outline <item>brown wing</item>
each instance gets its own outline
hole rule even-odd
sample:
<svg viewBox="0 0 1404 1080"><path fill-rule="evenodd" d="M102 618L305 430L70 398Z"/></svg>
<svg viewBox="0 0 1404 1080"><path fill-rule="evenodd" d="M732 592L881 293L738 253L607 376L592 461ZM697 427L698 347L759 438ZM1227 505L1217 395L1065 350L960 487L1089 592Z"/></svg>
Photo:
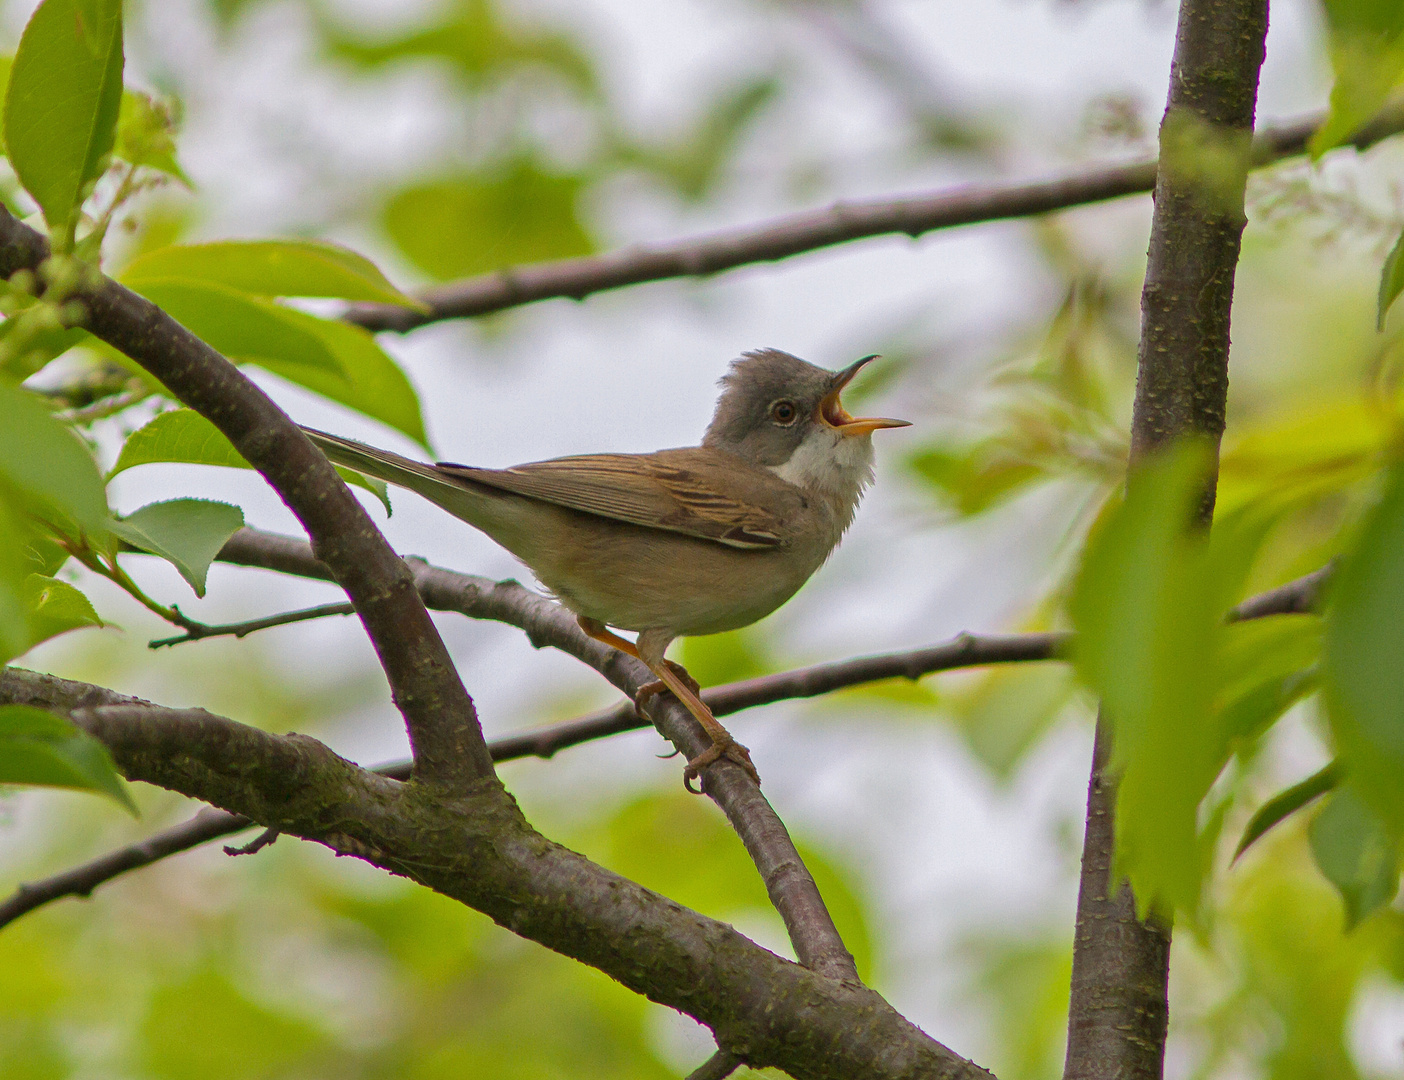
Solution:
<svg viewBox="0 0 1404 1080"><path fill-rule="evenodd" d="M783 545L788 539L786 524L805 507L804 493L765 470L728 454L706 448L688 448L645 454L600 454L573 456L497 470L442 463L438 469L450 475L591 514L716 541L733 547L759 549Z"/></svg>

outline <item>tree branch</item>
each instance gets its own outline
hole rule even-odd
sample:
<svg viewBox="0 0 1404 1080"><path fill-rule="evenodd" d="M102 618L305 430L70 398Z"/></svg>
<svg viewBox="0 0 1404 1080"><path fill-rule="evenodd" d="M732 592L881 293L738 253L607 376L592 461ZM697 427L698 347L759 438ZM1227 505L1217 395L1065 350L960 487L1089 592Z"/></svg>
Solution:
<svg viewBox="0 0 1404 1080"><path fill-rule="evenodd" d="M1231 301L1245 215L1243 208L1258 84L1267 27L1267 0L1181 0L1169 95L1160 133L1160 154L1146 276L1142 296L1142 326L1131 437L1132 463L1165 442L1187 435L1202 436L1214 452L1198 517L1206 526L1212 516L1219 444L1225 422ZM1116 781L1110 772L1112 727L1102 715L1096 729L1076 919L1065 1080L1093 1080L1113 1076L1134 1080L1160 1080L1167 1032L1170 926L1154 915L1140 922L1130 884L1113 876Z"/></svg>
<svg viewBox="0 0 1404 1080"><path fill-rule="evenodd" d="M809 873L775 811L741 769L723 762L711 769L704 790L725 813L762 876L773 904L784 920L797 956L807 966L836 979L857 980L856 968ZM513 581L500 582L436 568L412 559L415 580L428 606L477 618L502 621L524 630L534 647L555 646L600 672L631 699L653 676L643 664L585 635L567 610ZM222 561L318 578L329 576L308 546L293 539L246 528L235 534L217 557ZM649 703L645 712L663 736L689 757L701 752L710 741L691 715L669 696L657 695Z"/></svg>
<svg viewBox="0 0 1404 1080"><path fill-rule="evenodd" d="M128 778L158 784L405 876L481 911L515 933L599 969L639 993L693 1016L713 1030L721 1049L758 1067L776 1066L801 1079L841 1076L975 1080L989 1075L930 1039L892 1010L879 995L855 982L831 979L777 957L726 925L692 912L590 862L535 833L512 802L483 784L458 792L399 782L359 769L310 737L273 735L200 710L165 709L82 684L10 668L0 673L0 697L63 711L106 745Z"/></svg>
<svg viewBox="0 0 1404 1080"><path fill-rule="evenodd" d="M595 293L652 281L710 275L753 263L769 262L855 240L899 233L915 238L932 231L985 222L1037 215L1153 190L1158 164L1148 161L1087 170L1046 181L970 186L905 197L836 203L824 209L796 213L756 225L727 230L656 246L633 246L597 255L513 267L424 290L420 297L430 307L428 312L381 304L352 304L343 318L371 330L405 332L432 322L482 315L551 298L583 299ZM1259 167L1302 153L1323 117L1317 115L1264 129L1254 141L1252 162ZM1404 129L1404 102L1388 108L1356 134L1349 144L1361 150Z"/></svg>
<svg viewBox="0 0 1404 1080"><path fill-rule="evenodd" d="M744 1062L738 1057L725 1050L719 1049L705 1062L688 1075L687 1080L724 1080L734 1072Z"/></svg>
<svg viewBox="0 0 1404 1080"><path fill-rule="evenodd" d="M177 636L149 641L148 648L157 649L219 636L232 636L240 638L259 630L327 617L355 614L354 604L346 603L333 603L305 609L290 611L236 623L211 625L197 622L180 615L178 609L172 609L180 618L178 624L186 632Z"/></svg>
<svg viewBox="0 0 1404 1080"><path fill-rule="evenodd" d="M1280 586L1244 600L1229 612L1228 618L1230 622L1251 620L1277 614L1314 614L1319 612L1324 598L1324 594L1336 569L1335 560L1317 570Z"/></svg>
<svg viewBox="0 0 1404 1080"><path fill-rule="evenodd" d="M355 605L391 685L393 696L405 720L421 777L439 783L494 782L494 774L473 706L413 585L412 577L329 463L279 407L231 363L144 298L93 271L84 275L71 298L84 305L87 330L132 358L184 403L210 420L274 488L307 530L319 555ZM41 268L49 255L45 239L0 207L0 274L7 278L24 269L44 280Z"/></svg>
<svg viewBox="0 0 1404 1080"><path fill-rule="evenodd" d="M948 643L922 649L864 657L773 674L703 689L702 696L718 717L781 700L809 697L864 683L898 677L912 679L940 671L1013 662L1058 659L1065 655L1071 636L1054 632L1011 635L960 635ZM36 882L21 884L10 898L0 905L0 927L43 905L68 896L88 897L96 888L120 875L253 826L253 822L242 816L207 808L188 821L81 865ZM495 763L527 757L549 758L562 749L650 725L626 702L582 717L494 740L487 745ZM1250 620L1278 614L1314 613L1329 566L1242 602L1229 616L1230 621ZM394 779L409 779L411 763L395 762L371 770ZM103 701L137 702L114 694ZM261 533L262 539L287 539ZM296 566L284 564L289 573L296 573Z"/></svg>
<svg viewBox="0 0 1404 1080"><path fill-rule="evenodd" d="M855 659L736 682L703 690L702 697L718 716L781 700L813 696L849 686L894 677L916 678L936 671L998 663L1056 658L1064 643L1063 634L1029 634L983 638L964 634L949 643L925 649ZM89 896L94 889L117 876L254 825L247 817L206 809L187 821L82 865L37 882L22 885L0 908L0 928L37 907L67 896ZM492 741L488 744L494 763L532 756L549 758L563 748L649 725L634 712L631 701L580 718ZM394 763L371 770L396 779L409 779L409 763ZM114 697L109 703L140 704L136 700Z"/></svg>

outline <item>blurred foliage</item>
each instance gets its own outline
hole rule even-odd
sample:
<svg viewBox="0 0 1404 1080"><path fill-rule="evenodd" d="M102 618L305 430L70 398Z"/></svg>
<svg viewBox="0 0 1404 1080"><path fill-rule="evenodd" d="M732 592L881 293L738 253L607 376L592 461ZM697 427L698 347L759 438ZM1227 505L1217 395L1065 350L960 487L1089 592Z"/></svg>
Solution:
<svg viewBox="0 0 1404 1080"><path fill-rule="evenodd" d="M385 205L383 223L388 234L417 267L434 278L449 279L506 268L519 264L589 254L595 247L578 216L577 205L581 187L579 178L547 173L528 161L518 160L500 175L456 177L400 189Z"/></svg>
<svg viewBox="0 0 1404 1080"><path fill-rule="evenodd" d="M1218 523L1209 539L1183 538L1195 471L1170 467L1121 498L1138 334L1140 253L1096 254L1072 220L1042 219L1026 229L1047 302L962 373L908 463L920 495L957 523L1042 515L1046 589L1012 617L1021 628L1082 628L1081 683L1066 665L1026 665L916 684L895 680L850 692L921 722L950 719L989 774L1011 785L1049 730L1089 713L1089 683L1114 713L1123 783L1121 862L1142 890L1182 909L1172 1030L1187 1076L1356 1077L1350 1026L1372 981L1404 979L1404 925L1394 906L1400 824L1400 469L1404 335L1384 317L1401 288L1400 211L1330 185L1330 169L1301 165L1257 177L1235 308L1232 422L1219 460ZM685 1070L668 1016L594 972L523 942L443 897L346 866L289 841L223 871L199 855L127 878L87 906L59 904L0 932L0 1076L21 1078L544 1077L665 1077ZM612 243L603 209L631 184L687 213L731 210L727 199L757 191L755 150L809 201L830 196L824 154L777 130L817 99L809 48L820 39L876 91L896 116L891 160L941 172L949 150L992 157L998 133L955 101L874 3L756 2L768 47L696 88L682 117L647 125L616 95L606 42L583 22L503 0L444 0L379 33L329 3L301 4L326 68L375 88L409 66L439 72L450 131L435 153L335 202L351 235L382 237L421 275L444 280L597 251ZM419 395L388 345L306 299L417 303L363 255L312 239L180 244L202 207L177 156L181 101L125 85L111 48L79 65L71 96L82 122L51 124L35 105L54 96L44 36L79 9L116 18L107 0L49 0L15 63L0 198L45 217L82 257L106 244L107 265L232 355L425 443ZM200 591L212 553L243 513L205 500L162 501L113 524L97 458L123 469L148 462L241 463L229 443L74 325L60 265L48 294L20 277L0 299L0 642L7 660L58 634L109 623L111 601L167 613L171 597L146 595L126 572L142 555L116 548L114 533L164 558ZM616 870L782 949L783 930L740 844L705 802L644 792L550 824L552 833ZM1042 918L968 935L959 951L989 1031L989 1062L1004 1080L1058 1075L1067 1001L1069 929L1031 934ZM320 685L278 669L276 655L221 643L162 662L174 694L276 729L331 727L385 694L377 673L319 672ZM1325 0L1336 86L1320 152L1371 114L1404 72L1399 5L1389 0ZM882 980L909 943L876 922L869 883L801 838L803 852L865 977ZM1340 556L1344 566L1323 656L1319 620L1285 619L1222 627L1232 602ZM138 833L91 797L6 865L7 876L33 877ZM682 642L678 655L704 686L776 671L784 649L765 627ZM1272 747L1284 715L1341 755L1344 787L1292 783L1322 763L1285 768ZM115 779L69 729L47 729L49 774L116 796ZM940 347L913 340L849 398L911 391L940 358ZM138 670L132 646L87 630L93 678L114 683ZM258 0L209 0L230 49ZM1262 806L1275 827L1230 867L1232 848ZM1180 147L1198 170L1214 146L1192 131ZM0 739L0 771L14 781L25 761ZM819 34L795 48L785 19ZM92 593L93 573L129 594ZM155 819L173 806L139 792ZM1386 333L1371 334L1372 301Z"/></svg>
<svg viewBox="0 0 1404 1080"><path fill-rule="evenodd" d="M229 863L200 855L106 890L93 905L57 905L0 933L0 1055L9 1076L123 1075L148 1080L235 1080L305 1077L539 1080L543 1077L653 1078L665 1080L686 1067L659 1033L669 1023L660 1009L590 969L521 940L456 902L368 870L352 873L313 849L283 841L253 859ZM568 825L572 845L617 870L714 916L748 924L778 920L745 853L716 810L679 792L643 798ZM873 957L864 915L846 877L815 852L804 850L865 975ZM75 1041L74 1024L93 1034Z"/></svg>

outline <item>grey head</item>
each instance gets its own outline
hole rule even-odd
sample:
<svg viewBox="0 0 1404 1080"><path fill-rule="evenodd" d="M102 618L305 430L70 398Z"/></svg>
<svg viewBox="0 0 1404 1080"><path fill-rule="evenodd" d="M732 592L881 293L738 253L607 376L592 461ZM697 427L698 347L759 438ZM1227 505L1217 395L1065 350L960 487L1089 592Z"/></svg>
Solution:
<svg viewBox="0 0 1404 1080"><path fill-rule="evenodd" d="M854 505L872 475L871 433L878 428L909 426L906 421L883 418L853 418L843 409L838 395L863 366L877 357L869 356L838 372L826 370L775 348L751 351L734 361L720 383L723 390L701 445L729 452L771 471L790 483L836 496Z"/></svg>

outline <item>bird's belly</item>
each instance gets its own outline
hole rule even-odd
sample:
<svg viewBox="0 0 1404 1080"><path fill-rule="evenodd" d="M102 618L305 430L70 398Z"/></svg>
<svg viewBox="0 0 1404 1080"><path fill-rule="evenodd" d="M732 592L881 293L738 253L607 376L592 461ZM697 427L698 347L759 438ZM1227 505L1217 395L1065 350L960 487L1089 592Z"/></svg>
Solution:
<svg viewBox="0 0 1404 1080"><path fill-rule="evenodd" d="M575 612L623 630L666 629L676 636L709 634L742 627L763 618L788 600L818 567L827 551L810 558L788 548L746 550L669 532L629 525L562 510L559 530L541 530L555 535L553 544L523 543L515 553L530 567L541 582Z"/></svg>

